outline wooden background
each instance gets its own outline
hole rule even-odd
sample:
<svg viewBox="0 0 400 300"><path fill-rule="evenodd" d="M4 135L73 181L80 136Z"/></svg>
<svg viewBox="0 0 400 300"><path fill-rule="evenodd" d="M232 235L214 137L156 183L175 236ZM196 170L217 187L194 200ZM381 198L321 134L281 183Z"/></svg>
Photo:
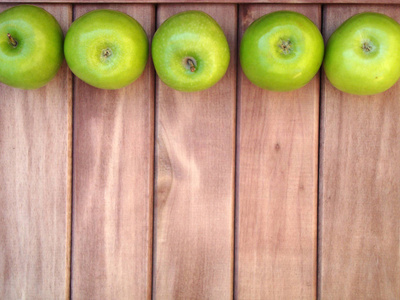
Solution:
<svg viewBox="0 0 400 300"><path fill-rule="evenodd" d="M65 63L55 79L45 87L32 91L22 91L0 84L0 299L344 299L400 299L400 84L377 96L360 97L342 93L332 87L321 71L305 88L292 92L276 93L263 90L251 84L243 74L238 63L238 45L245 30L256 18L273 11L285 9L303 13L320 27L325 39L347 18L361 11L374 11L384 13L400 21L400 5L304 4L317 1L305 1L301 4L242 4L232 3L165 4L146 3L114 4L40 4L57 18L65 33L73 20L88 11L99 8L108 8L122 11L137 19L144 27L150 40L156 29L166 18L180 11L192 9L203 10L216 19L226 34L231 50L231 62L225 78L209 90L193 93L177 92L164 85L156 76L150 59L144 74L133 84L117 91L104 91L89 86L73 76ZM2 2L0 12L13 5Z"/></svg>

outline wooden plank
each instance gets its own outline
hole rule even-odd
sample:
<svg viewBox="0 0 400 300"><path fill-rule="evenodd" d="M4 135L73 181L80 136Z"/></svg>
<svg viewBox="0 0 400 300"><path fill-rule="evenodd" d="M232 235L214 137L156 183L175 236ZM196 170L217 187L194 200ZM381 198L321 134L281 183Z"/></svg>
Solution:
<svg viewBox="0 0 400 300"><path fill-rule="evenodd" d="M321 140L320 189L320 234L319 293L320 299L400 299L400 289L400 158L400 84L386 92L375 96L363 97L346 94L336 90L323 76ZM359 12L372 11L383 13L399 21L398 6L365 6L327 6L324 10L325 21L323 26L325 36L329 37L334 30L349 17Z"/></svg>
<svg viewBox="0 0 400 300"><path fill-rule="evenodd" d="M311 299L316 297L316 278L317 184L319 101L319 74L304 88L291 92L271 92L257 87L250 82L243 73L239 70L238 111L238 121L237 214L236 225L237 231L235 289L236 299ZM279 10L288 10L297 11L309 17L316 25L320 26L321 11L320 6L282 5L241 5L239 12L239 33L240 39L247 28L254 20L268 13Z"/></svg>
<svg viewBox="0 0 400 300"><path fill-rule="evenodd" d="M69 295L70 222L71 182L72 77L65 63L53 80L43 88L26 91L13 88L0 84L0 244L0 299L66 299ZM70 5L39 5L57 18L65 33L72 20L72 9ZM10 5L0 5L0 12L12 6Z"/></svg>
<svg viewBox="0 0 400 300"><path fill-rule="evenodd" d="M211 88L202 92L186 93L176 91L168 87L158 79L157 83L156 112L156 148L155 241L153 289L154 299L231 299L233 279L233 239L234 179L236 76L236 5L158 5L157 26L170 16L185 10L201 10L211 15L221 26L227 36L231 51L231 61L228 71L221 81Z"/></svg>
<svg viewBox="0 0 400 300"><path fill-rule="evenodd" d="M73 223L72 268L72 298L77 299L131 299L150 299L151 293L153 170L154 136L154 72L150 60L143 75L132 84L122 89L111 91L96 89L75 78L74 93L75 97L74 122ZM122 11L133 17L143 26L149 37L153 35L155 26L155 7L151 5L79 5L74 8L76 17L95 9L106 8Z"/></svg>

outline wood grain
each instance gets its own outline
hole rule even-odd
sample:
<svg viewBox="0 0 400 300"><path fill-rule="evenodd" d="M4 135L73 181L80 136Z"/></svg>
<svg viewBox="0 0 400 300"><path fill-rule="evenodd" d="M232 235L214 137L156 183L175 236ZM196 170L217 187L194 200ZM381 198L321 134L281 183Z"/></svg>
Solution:
<svg viewBox="0 0 400 300"><path fill-rule="evenodd" d="M65 62L55 77L46 87L35 90L24 91L0 84L0 246L0 299L67 299L69 294L70 223L71 187L71 137L72 107L71 76ZM39 5L55 16L65 33L72 19L72 9L70 5ZM0 12L10 7L12 5L0 5Z"/></svg>
<svg viewBox="0 0 400 300"><path fill-rule="evenodd" d="M235 289L237 299L311 299L316 297L316 269L317 193L319 84L318 74L307 86L292 92L272 92L259 88L252 84L240 69L239 74L238 143L236 236L236 275ZM280 5L269 6L265 5L241 5L239 12L239 33L240 39L249 25L259 17L276 10L293 10L304 14L320 27L320 6Z"/></svg>
<svg viewBox="0 0 400 300"><path fill-rule="evenodd" d="M153 168L154 138L154 72L149 58L148 65L140 78L132 84L122 89L111 91L96 89L75 78L74 95L74 145L73 212L72 276L72 299L134 299L150 299L151 291ZM143 26L149 37L153 36L155 24L155 9L153 5L76 5L74 16L78 17L91 10L107 8L122 11L133 17Z"/></svg>
<svg viewBox="0 0 400 300"><path fill-rule="evenodd" d="M400 194L400 101L400 85L398 84L386 92L375 96L363 97L346 94L336 90L323 76L322 93L321 152L320 177L320 221L319 228L320 248L319 293L320 299L400 299ZM325 21L324 26L325 37L329 37L334 30L349 17L362 11L374 11L387 14L399 21L398 6L327 6L324 10Z"/></svg>
<svg viewBox="0 0 400 300"><path fill-rule="evenodd" d="M168 17L181 11L193 9L204 11L209 14L220 24L226 35L231 49L231 62L227 72L221 81L211 88L202 92L186 93L175 91L157 79L157 107L156 132L157 141L156 172L154 282L154 299L231 299L233 279L233 236L234 180L236 72L236 5L159 5L157 21L158 26Z"/></svg>

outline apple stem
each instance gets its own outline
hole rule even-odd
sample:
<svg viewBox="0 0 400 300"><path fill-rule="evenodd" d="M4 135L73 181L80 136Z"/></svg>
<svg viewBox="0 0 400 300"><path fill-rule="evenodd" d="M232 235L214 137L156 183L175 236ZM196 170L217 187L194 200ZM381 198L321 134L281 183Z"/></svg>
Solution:
<svg viewBox="0 0 400 300"><path fill-rule="evenodd" d="M370 52L372 49L373 48L372 45L371 46L369 42L364 42L362 48L364 51L365 52Z"/></svg>
<svg viewBox="0 0 400 300"><path fill-rule="evenodd" d="M279 47L280 47L283 53L284 54L286 55L290 53L291 51L292 45L290 40L281 40L280 43Z"/></svg>
<svg viewBox="0 0 400 300"><path fill-rule="evenodd" d="M107 58L112 55L112 53L111 49L107 48L103 50L102 53L103 57Z"/></svg>
<svg viewBox="0 0 400 300"><path fill-rule="evenodd" d="M7 33L7 35L11 44L14 48L18 45L18 42L12 37L10 33Z"/></svg>
<svg viewBox="0 0 400 300"><path fill-rule="evenodd" d="M190 67L190 71L193 72L196 70L196 67L193 61L191 60L193 59L188 58L187 60L187 64L188 63Z"/></svg>

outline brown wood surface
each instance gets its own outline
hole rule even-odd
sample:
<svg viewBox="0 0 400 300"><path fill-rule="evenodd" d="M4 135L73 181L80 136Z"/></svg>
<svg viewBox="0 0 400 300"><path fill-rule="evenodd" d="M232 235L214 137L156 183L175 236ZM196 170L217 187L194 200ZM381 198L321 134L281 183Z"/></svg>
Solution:
<svg viewBox="0 0 400 300"><path fill-rule="evenodd" d="M45 87L35 90L24 91L0 84L0 254L0 299L66 299L69 294L70 222L71 188L70 182L71 160L71 133L72 111L71 75L65 62L55 78ZM72 10L70 5L40 5L56 17L65 33L72 19ZM10 5L0 5L0 12L10 7Z"/></svg>
<svg viewBox="0 0 400 300"><path fill-rule="evenodd" d="M236 299L315 299L316 291L317 172L319 89L319 74L308 85L296 91L280 93L267 91L253 85L240 70L238 83L239 87L238 96L238 142L236 238ZM262 15L278 10L291 10L306 14L319 28L321 20L321 9L319 5L308 6L292 5L241 5L239 12L239 32L240 38L251 23Z"/></svg>
<svg viewBox="0 0 400 300"><path fill-rule="evenodd" d="M209 4L223 3L227 4L232 3L242 4L246 3L273 4L318 4L362 4L360 3L369 4L400 4L400 0L189 0L191 1L185 0L18 0L19 3L87 3L91 3L95 4L104 3L155 3L155 4L159 3L163 4L178 3ZM0 3L4 3L11 2L10 0L0 0Z"/></svg>
<svg viewBox="0 0 400 300"><path fill-rule="evenodd" d="M168 88L156 77L150 60L145 72L135 83L121 90L105 91L91 87L72 76L65 63L55 79L42 89L23 91L0 84L0 299L232 299L400 299L400 83L380 96L360 97L342 93L332 87L323 74L321 87L319 76L299 91L284 93L267 92L251 84L240 70L237 59L237 41L253 20L266 13L282 9L296 10L307 15L319 26L323 17L323 33L326 39L348 17L362 11L375 11L387 14L399 21L400 5L324 5L312 5L254 4L248 5L218 4L214 1L192 1L213 4L161 4L170 0L140 1L148 4L132 4L140 0L115 0L131 4L105 5L89 0L93 5L41 5L55 16L66 32L73 18L96 8L109 8L123 11L136 18L144 27L150 39L157 27L169 16L183 10L200 9L210 14L219 22L226 34L231 48L231 64L225 77L211 89L195 93L181 93ZM355 0L281 0L280 3L325 3L360 2ZM84 3L78 0L45 0L49 2ZM9 8L11 4L0 4L0 11ZM321 115L319 121L319 93L321 93ZM319 202L317 207L317 183L319 177ZM396 0L384 0L385 3L400 3ZM317 244L317 208L319 234ZM318 142L318 124L321 128ZM380 2L371 0L362 3Z"/></svg>
<svg viewBox="0 0 400 300"><path fill-rule="evenodd" d="M336 91L324 76L322 86L322 106L320 184L320 212L319 221L320 239L319 264L320 268L319 291L320 299L400 299L400 117L400 85L398 84L385 93L368 97L354 96ZM372 11L384 13L400 21L398 6L327 6L324 10L324 33L327 38L341 23L354 14L365 11Z"/></svg>
<svg viewBox="0 0 400 300"><path fill-rule="evenodd" d="M154 299L232 299L233 271L233 255L234 179L236 76L236 5L159 5L157 11L157 22L158 26L168 17L181 11L192 9L202 10L209 14L220 24L226 35L231 49L231 62L227 72L221 81L208 90L194 93L176 92L157 79L157 104L156 136L157 140L155 212Z"/></svg>
<svg viewBox="0 0 400 300"><path fill-rule="evenodd" d="M128 87L113 91L107 91L94 88L75 78L74 93L74 149L72 267L72 299L150 299L151 292L153 168L154 106L154 73L150 58L146 69L140 78ZM79 5L75 7L75 18L89 11L101 8L115 9L126 13L133 17L143 26L149 37L154 33L155 21L155 9L153 5Z"/></svg>

